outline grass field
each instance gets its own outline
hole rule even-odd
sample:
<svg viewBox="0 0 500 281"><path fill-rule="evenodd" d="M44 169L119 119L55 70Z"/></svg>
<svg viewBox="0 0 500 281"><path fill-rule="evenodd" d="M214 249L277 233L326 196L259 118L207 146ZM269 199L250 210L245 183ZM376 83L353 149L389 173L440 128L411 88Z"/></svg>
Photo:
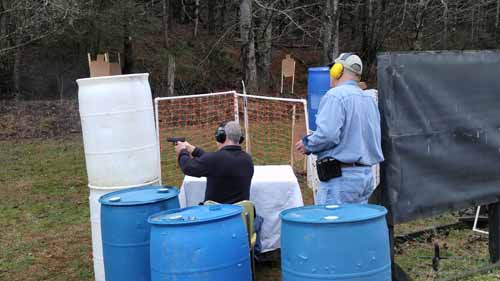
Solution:
<svg viewBox="0 0 500 281"><path fill-rule="evenodd" d="M0 280L16 281L45 280L92 280L91 236L89 219L87 179L85 172L83 148L80 135L69 139L25 141L0 141L0 189L2 194L0 204ZM431 237L424 237L398 245L396 260L416 280L436 280L467 269L471 269L488 264L487 245L487 236L474 233L467 229L454 230ZM449 214L437 218L422 220L409 224L398 226L396 232L400 234L455 221L455 215ZM453 256L457 258L442 261L439 274L434 273L430 266L433 250L432 241L438 239L441 245L447 244L447 249L442 251L441 256ZM273 266L258 266L257 271L257 281L280 280L279 265ZM465 280L473 281L486 280L500 280L500 270ZM306 191L305 198L310 201L310 192Z"/></svg>

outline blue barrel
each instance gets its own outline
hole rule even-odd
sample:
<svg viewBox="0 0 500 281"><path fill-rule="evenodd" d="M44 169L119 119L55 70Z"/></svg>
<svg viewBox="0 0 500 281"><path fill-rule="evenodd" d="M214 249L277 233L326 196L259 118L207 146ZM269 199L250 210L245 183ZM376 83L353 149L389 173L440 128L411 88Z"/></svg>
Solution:
<svg viewBox="0 0 500 281"><path fill-rule="evenodd" d="M345 205L331 205L309 206L285 210L280 215L282 220L281 239L282 273L282 281L338 280L349 281L391 281L391 265L388 230L385 218L387 210L382 206L363 204L347 204Z"/></svg>
<svg viewBox="0 0 500 281"><path fill-rule="evenodd" d="M321 98L330 88L330 82L329 67L313 67L308 69L308 90L307 94L308 102L309 124L309 130L316 130L316 116L320 102Z"/></svg>
<svg viewBox="0 0 500 281"><path fill-rule="evenodd" d="M149 247L150 231L150 226L147 222L148 217L155 213L171 209L179 208L178 193L177 189L172 187L156 186L151 187L126 189L106 194L99 199L101 206L101 225L104 265L106 281L150 281Z"/></svg>
<svg viewBox="0 0 500 281"><path fill-rule="evenodd" d="M147 222L152 223L151 234L151 248L150 252L151 268L151 281L195 281L248 281L252 280L249 252L248 236L241 216L242 208L234 205L213 205L211 206L198 206L164 212L151 216Z"/></svg>

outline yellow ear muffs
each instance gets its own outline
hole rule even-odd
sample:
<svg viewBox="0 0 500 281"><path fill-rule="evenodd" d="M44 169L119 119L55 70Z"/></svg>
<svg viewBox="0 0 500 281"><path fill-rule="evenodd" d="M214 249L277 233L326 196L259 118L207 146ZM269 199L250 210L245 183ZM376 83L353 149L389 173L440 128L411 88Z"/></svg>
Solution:
<svg viewBox="0 0 500 281"><path fill-rule="evenodd" d="M343 69L344 69L342 64L340 63L336 63L331 67L330 72L330 76L335 79L339 79L342 75L343 73Z"/></svg>

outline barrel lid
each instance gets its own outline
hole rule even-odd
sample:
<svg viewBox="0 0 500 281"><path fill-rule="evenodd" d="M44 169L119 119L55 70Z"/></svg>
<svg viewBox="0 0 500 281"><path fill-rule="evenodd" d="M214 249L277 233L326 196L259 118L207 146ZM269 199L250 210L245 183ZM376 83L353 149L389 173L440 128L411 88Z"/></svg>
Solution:
<svg viewBox="0 0 500 281"><path fill-rule="evenodd" d="M125 206L140 205L154 203L164 201L172 198L178 196L178 191L175 187L167 186L147 186L149 187L130 188L108 193L100 197L99 202L104 205L117 206Z"/></svg>
<svg viewBox="0 0 500 281"><path fill-rule="evenodd" d="M315 71L322 71L320 72L329 71L330 69L330 68L326 66L322 66L318 67L312 67L308 68L309 73L310 72Z"/></svg>
<svg viewBox="0 0 500 281"><path fill-rule="evenodd" d="M135 73L133 74L115 75L101 76L95 77L81 78L76 80L77 84L79 85L82 83L86 83L94 81L102 81L113 80L113 81L130 79L137 78L143 78L143 77L147 78L149 75L149 73Z"/></svg>
<svg viewBox="0 0 500 281"><path fill-rule="evenodd" d="M387 211L384 207L376 205L366 204L346 204L342 205L320 205L308 206L290 209L281 212L280 216L282 220L287 221L306 223L344 223L368 220L385 216Z"/></svg>
<svg viewBox="0 0 500 281"><path fill-rule="evenodd" d="M148 222L152 224L163 225L169 225L190 224L195 223L212 221L241 214L242 210L242 207L234 205L220 204L221 205L198 206L191 207L180 209L167 210L153 215L149 217Z"/></svg>

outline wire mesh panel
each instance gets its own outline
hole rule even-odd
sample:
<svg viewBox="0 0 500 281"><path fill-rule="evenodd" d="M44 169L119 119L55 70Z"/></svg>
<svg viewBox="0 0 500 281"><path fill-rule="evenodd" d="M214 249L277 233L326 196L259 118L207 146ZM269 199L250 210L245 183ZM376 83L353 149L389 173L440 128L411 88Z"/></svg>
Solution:
<svg viewBox="0 0 500 281"><path fill-rule="evenodd" d="M221 121L234 119L235 108L234 94L229 93L227 94L196 96L182 98L157 100L157 114L161 161L162 184L167 185L180 186L182 183L183 175L178 166L173 144L167 142L167 137L185 137L188 142L205 150L210 151L216 151L216 144L214 138L214 134L215 130Z"/></svg>
<svg viewBox="0 0 500 281"><path fill-rule="evenodd" d="M247 142L245 143L247 151L251 153L255 165L268 165L289 164L293 166L296 172L304 172L305 166L305 157L294 149L295 143L301 139L307 132L305 120L305 110L303 100L289 100L267 99L253 96L249 97L245 96L238 96L238 100L240 111L240 122L244 119L244 115L247 114L248 124L246 128Z"/></svg>
<svg viewBox="0 0 500 281"><path fill-rule="evenodd" d="M251 154L255 165L276 165L291 164L297 172L305 173L305 157L294 150L295 143L306 134L306 106L304 100L292 99L283 99L266 97L242 95L235 92L224 92L200 95L157 98L155 102L157 113L158 133L161 155L161 166L162 184L180 186L184 175L178 166L173 144L167 142L167 137L185 137L188 142L207 151L213 151L217 150L214 134L217 127L222 121L234 120L238 117L246 138L243 148Z"/></svg>

